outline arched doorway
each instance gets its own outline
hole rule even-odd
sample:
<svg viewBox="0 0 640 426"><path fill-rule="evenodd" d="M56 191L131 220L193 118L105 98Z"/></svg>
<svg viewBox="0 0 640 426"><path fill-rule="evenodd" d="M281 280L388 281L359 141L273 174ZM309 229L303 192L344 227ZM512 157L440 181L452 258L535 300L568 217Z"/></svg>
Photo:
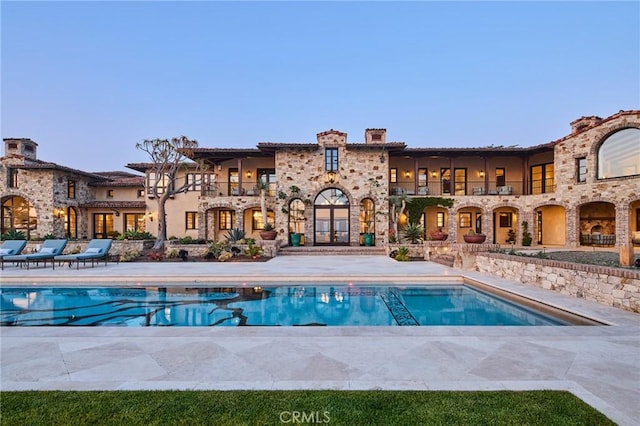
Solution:
<svg viewBox="0 0 640 426"><path fill-rule="evenodd" d="M37 218L35 209L31 203L23 197L17 196L12 196L3 200L0 220L1 228L0 233L4 233L11 229L22 231L25 235L27 239L31 239L31 232L37 229Z"/></svg>
<svg viewBox="0 0 640 426"><path fill-rule="evenodd" d="M316 198L314 204L314 244L319 245L348 245L350 232L349 227L349 201L347 197L340 189L334 188L329 188L322 191Z"/></svg>

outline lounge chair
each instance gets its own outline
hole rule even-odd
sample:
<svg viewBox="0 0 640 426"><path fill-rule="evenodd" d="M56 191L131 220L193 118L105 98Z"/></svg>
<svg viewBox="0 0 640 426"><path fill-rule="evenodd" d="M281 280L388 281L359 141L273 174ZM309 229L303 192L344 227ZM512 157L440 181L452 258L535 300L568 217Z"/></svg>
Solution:
<svg viewBox="0 0 640 426"><path fill-rule="evenodd" d="M45 240L41 246L39 251L35 253L19 255L13 255L3 256L1 260L3 270L5 262L17 262L22 267L25 263L28 270L31 262L36 262L36 264L43 260L45 268L47 260L51 260L53 269L55 269L54 257L62 253L67 243L66 239L53 239L49 240Z"/></svg>
<svg viewBox="0 0 640 426"><path fill-rule="evenodd" d="M79 264L81 260L84 266L89 259L91 262L91 266L94 267L94 262L104 259L105 265L107 265L109 251L112 245L112 239L92 239L89 243L84 252L76 254L60 255L55 257L54 260L60 262L68 262L70 268L75 261L76 263L76 269L79 269Z"/></svg>
<svg viewBox="0 0 640 426"><path fill-rule="evenodd" d="M27 240L5 240L0 247L0 260L6 256L19 255L27 244ZM2 263L2 268L3 270L4 263Z"/></svg>

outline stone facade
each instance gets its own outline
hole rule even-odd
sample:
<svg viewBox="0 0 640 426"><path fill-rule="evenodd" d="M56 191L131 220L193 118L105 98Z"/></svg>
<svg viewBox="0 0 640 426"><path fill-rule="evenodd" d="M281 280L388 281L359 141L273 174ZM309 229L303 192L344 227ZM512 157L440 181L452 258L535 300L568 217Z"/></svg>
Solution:
<svg viewBox="0 0 640 426"><path fill-rule="evenodd" d="M586 265L542 259L529 258L493 253L477 253L476 258L476 269L481 272L491 274L503 278L585 299L634 312L640 312L640 271L591 265Z"/></svg>
<svg viewBox="0 0 640 426"><path fill-rule="evenodd" d="M632 233L640 231L640 173L611 178L597 178L598 151L607 138L624 129L640 129L640 111L622 111L607 118L584 117L571 123L571 134L552 142L532 147L436 148L407 148L403 142L388 142L386 129L365 129L364 142L347 142L347 134L333 129L318 133L313 143L259 143L256 149L200 148L194 149L193 160L204 160L209 181L186 193L176 195L166 203L167 236L222 239L230 227L242 228L249 237L259 238L261 200L255 183L263 177L268 178L269 190L266 203L281 242L287 245L290 236L289 209L291 201L298 198L304 201L304 244L315 244L319 193L332 188L343 192L348 200L348 240L342 244L363 245L362 202L368 198L373 202L375 215L375 245L389 242L389 198L395 194L409 200L419 197L441 197L453 200L453 207L426 207L421 218L426 228L425 239L440 225L449 235L448 241L462 243L464 234L471 230L487 234L487 243L506 245L510 230L516 233L515 245L523 240L523 220L528 222L533 246L575 247L587 242L622 247L629 243ZM111 176L93 174L39 161L36 156L36 143L28 139L5 139L5 155L0 162L1 199L3 203L14 197L23 197L34 207L38 237L51 232L58 237L65 235L71 208L77 217L77 238L92 238L96 233L94 221L96 215L110 219L114 230L125 230L125 214L136 214L143 218L145 229L155 235L158 223L156 202L144 193L144 180L141 175L126 185ZM336 150L336 171L327 170L327 150ZM11 187L7 181L10 168L17 169L18 187ZM585 180L579 181L577 164L580 158L585 158ZM76 181L74 200L66 196L69 179ZM129 168L148 174L150 168L142 164L129 164ZM544 181L536 175L538 167L545 167ZM179 180L187 178L187 169L178 176ZM195 225L186 221L195 215Z"/></svg>

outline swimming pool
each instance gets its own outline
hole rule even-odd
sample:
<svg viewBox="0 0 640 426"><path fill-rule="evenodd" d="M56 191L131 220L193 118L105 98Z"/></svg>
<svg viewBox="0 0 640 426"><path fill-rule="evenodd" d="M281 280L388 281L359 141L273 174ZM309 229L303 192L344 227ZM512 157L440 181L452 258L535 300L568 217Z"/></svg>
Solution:
<svg viewBox="0 0 640 426"><path fill-rule="evenodd" d="M499 325L522 326L543 326L588 324L588 321L574 321L565 315L555 314L548 309L538 310L466 285L388 286L314 285L310 283L298 283L294 285L268 285L197 287L65 287L21 287L1 288L0 326L122 326L137 327L160 326L444 326L492 326Z"/></svg>

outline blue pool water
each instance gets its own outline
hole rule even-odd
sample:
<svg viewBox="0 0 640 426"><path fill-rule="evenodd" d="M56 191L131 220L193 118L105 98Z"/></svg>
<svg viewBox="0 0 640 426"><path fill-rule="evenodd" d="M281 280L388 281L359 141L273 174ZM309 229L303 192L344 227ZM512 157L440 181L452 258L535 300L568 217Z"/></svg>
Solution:
<svg viewBox="0 0 640 426"><path fill-rule="evenodd" d="M464 285L416 287L358 286L316 286L306 285L202 288L198 287L56 288L27 287L1 288L0 325L5 326L264 326L427 326L450 325L457 326L518 325L569 325L566 321L552 317Z"/></svg>

